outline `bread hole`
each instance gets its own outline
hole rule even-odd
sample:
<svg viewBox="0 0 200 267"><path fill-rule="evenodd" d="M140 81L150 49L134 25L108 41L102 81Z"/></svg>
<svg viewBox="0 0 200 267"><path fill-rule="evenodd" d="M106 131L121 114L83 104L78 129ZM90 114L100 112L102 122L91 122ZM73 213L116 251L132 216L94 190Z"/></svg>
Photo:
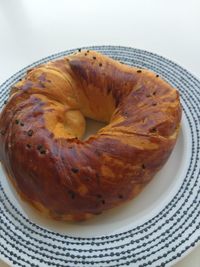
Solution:
<svg viewBox="0 0 200 267"><path fill-rule="evenodd" d="M119 199L123 199L125 197L121 194L119 194L118 197Z"/></svg>
<svg viewBox="0 0 200 267"><path fill-rule="evenodd" d="M52 107L52 112L46 112L45 117L45 123L46 129L50 132L54 134L54 138L63 138L69 141L69 146L71 142L78 144L83 141L85 141L92 135L96 135L99 130L109 124L114 111L115 111L117 105L117 101L120 101L120 95L115 99L111 93L107 96L106 87L104 90L105 94L102 94L102 92L92 90L90 99L85 105L80 103L80 106L84 106L79 110L76 106L77 105L76 101L71 103L75 106L68 109L61 103L60 104L56 103L58 105L54 110ZM90 103L95 102L97 98L96 105L91 109ZM73 140L77 136L77 141ZM51 105L54 105L53 100Z"/></svg>
<svg viewBox="0 0 200 267"><path fill-rule="evenodd" d="M105 200L103 200L100 202L104 205L105 204Z"/></svg>
<svg viewBox="0 0 200 267"><path fill-rule="evenodd" d="M101 129L107 125L107 123L101 122L87 118L86 119L86 127L84 135L83 134L82 140L86 140L87 139L91 136L94 135Z"/></svg>
<svg viewBox="0 0 200 267"><path fill-rule="evenodd" d="M4 103L4 105L7 104L7 100L5 100Z"/></svg>

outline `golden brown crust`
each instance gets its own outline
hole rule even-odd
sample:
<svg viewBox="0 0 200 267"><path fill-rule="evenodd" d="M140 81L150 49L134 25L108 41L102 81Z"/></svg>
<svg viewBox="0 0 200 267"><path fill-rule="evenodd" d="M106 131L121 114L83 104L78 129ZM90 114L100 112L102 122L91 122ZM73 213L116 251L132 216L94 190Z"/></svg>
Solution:
<svg viewBox="0 0 200 267"><path fill-rule="evenodd" d="M94 51L82 51L82 52L39 66L29 71L24 79L16 84L12 91L8 103L1 113L0 122L0 157L21 196L38 209L52 218L63 220L81 220L89 218L92 214L99 214L104 210L114 207L132 198L140 192L167 160L176 142L181 118L181 109L178 92L163 80L153 73L147 70L142 70L124 65ZM95 135L84 141L80 140L85 130L85 117L107 122L107 126L103 128Z"/></svg>

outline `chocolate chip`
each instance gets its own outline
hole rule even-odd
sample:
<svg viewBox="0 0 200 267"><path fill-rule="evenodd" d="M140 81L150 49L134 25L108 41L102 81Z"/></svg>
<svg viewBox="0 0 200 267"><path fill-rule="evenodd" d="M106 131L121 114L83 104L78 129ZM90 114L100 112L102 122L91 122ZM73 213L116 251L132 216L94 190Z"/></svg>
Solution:
<svg viewBox="0 0 200 267"><path fill-rule="evenodd" d="M93 56L93 59L96 60L96 58L97 57Z"/></svg>
<svg viewBox="0 0 200 267"><path fill-rule="evenodd" d="M152 133L157 131L158 130L154 127L155 128L150 129L150 133L151 131Z"/></svg>
<svg viewBox="0 0 200 267"><path fill-rule="evenodd" d="M159 76L157 73L156 77L158 78Z"/></svg>
<svg viewBox="0 0 200 267"><path fill-rule="evenodd" d="M73 199L75 198L75 192L74 192L71 190L68 191L69 196Z"/></svg>
<svg viewBox="0 0 200 267"><path fill-rule="evenodd" d="M46 150L45 149L41 149L40 152L40 154L46 154Z"/></svg>
<svg viewBox="0 0 200 267"><path fill-rule="evenodd" d="M28 144L25 146L30 149L32 147L30 146L32 145Z"/></svg>
<svg viewBox="0 0 200 267"><path fill-rule="evenodd" d="M102 63L99 63L100 68L102 65Z"/></svg>
<svg viewBox="0 0 200 267"><path fill-rule="evenodd" d="M142 169L146 169L146 167L143 163L142 165Z"/></svg>
<svg viewBox="0 0 200 267"><path fill-rule="evenodd" d="M19 120L17 118L15 121L16 124L19 124Z"/></svg>
<svg viewBox="0 0 200 267"><path fill-rule="evenodd" d="M78 52L81 52L81 49L79 47Z"/></svg>
<svg viewBox="0 0 200 267"><path fill-rule="evenodd" d="M78 173L79 171L79 169L77 168L71 168L71 171L75 173Z"/></svg>
<svg viewBox="0 0 200 267"><path fill-rule="evenodd" d="M137 73L141 73L143 71L141 70L137 70Z"/></svg>
<svg viewBox="0 0 200 267"><path fill-rule="evenodd" d="M119 194L118 197L119 199L123 199L123 195L121 194Z"/></svg>
<svg viewBox="0 0 200 267"><path fill-rule="evenodd" d="M19 124L22 126L24 126L24 123L22 122Z"/></svg>
<svg viewBox="0 0 200 267"><path fill-rule="evenodd" d="M42 146L43 147L39 149L40 154L46 154L47 152L47 150Z"/></svg>
<svg viewBox="0 0 200 267"><path fill-rule="evenodd" d="M43 147L40 143L40 145L37 145L37 148L40 152L40 150L44 148Z"/></svg>
<svg viewBox="0 0 200 267"><path fill-rule="evenodd" d="M33 134L33 130L30 129L27 134L29 134L27 135L31 137Z"/></svg>

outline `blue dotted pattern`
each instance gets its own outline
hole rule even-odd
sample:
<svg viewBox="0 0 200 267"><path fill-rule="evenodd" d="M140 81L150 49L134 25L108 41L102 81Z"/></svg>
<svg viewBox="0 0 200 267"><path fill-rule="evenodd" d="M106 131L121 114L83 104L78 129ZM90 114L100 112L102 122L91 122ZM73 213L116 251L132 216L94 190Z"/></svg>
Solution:
<svg viewBox="0 0 200 267"><path fill-rule="evenodd" d="M52 232L33 223L23 216L10 201L6 194L3 187L0 182L0 245L0 253L14 265L19 266L82 266L130 266L140 267L147 266L169 266L172 262L198 243L200 238L200 180L200 161L199 157L200 147L200 109L199 105L200 101L200 82L184 69L171 61L152 53L142 50L124 47L102 46L100 47L86 47L86 49L92 49L97 50L107 55L130 65L151 69L179 89L184 113L189 127L188 128L191 138L191 153L188 167L179 190L173 198L156 216L142 224L130 230L113 235L91 238L72 237ZM71 53L76 50L69 50L51 56L41 60L23 69L0 86L0 107L3 107L4 102L8 96L10 87L25 75L27 69L37 65Z"/></svg>

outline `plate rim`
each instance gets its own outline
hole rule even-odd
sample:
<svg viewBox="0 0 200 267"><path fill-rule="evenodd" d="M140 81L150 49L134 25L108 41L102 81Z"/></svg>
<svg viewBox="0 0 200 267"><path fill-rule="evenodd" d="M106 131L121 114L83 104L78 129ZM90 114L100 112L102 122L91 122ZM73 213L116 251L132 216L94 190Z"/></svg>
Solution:
<svg viewBox="0 0 200 267"><path fill-rule="evenodd" d="M199 80L194 75L189 72L184 68L170 60L165 57L159 55L155 53L150 52L146 50L135 48L128 47L124 46L116 46L108 45L110 46L105 45L103 46L87 46L80 49L92 49L96 50L97 47L102 49L103 48L110 48L112 49L119 48L123 50L124 50L128 49L137 51L137 53L142 53L144 52L148 54L152 54L156 56L157 57L161 58L169 63L170 62L174 65L175 63L176 67L180 68L184 71L188 73L194 78L195 78L198 83L199 83ZM40 64L40 62L45 62L49 61L51 57L56 58L57 58L60 56L64 56L66 52L66 54L67 54L77 50L77 48L75 49L70 49L56 53L52 54L53 55L48 56L36 61L17 72L0 85L0 92L3 87L4 90L4 86L6 87L8 82L11 80L15 80L14 78L18 77L19 75L29 68L36 65ZM85 238L88 240L93 240L93 238ZM200 239L199 237L198 242L199 244ZM42 227L40 228L43 230L44 230ZM74 239L75 239L75 237L71 237ZM163 265L166 266L168 265Z"/></svg>

